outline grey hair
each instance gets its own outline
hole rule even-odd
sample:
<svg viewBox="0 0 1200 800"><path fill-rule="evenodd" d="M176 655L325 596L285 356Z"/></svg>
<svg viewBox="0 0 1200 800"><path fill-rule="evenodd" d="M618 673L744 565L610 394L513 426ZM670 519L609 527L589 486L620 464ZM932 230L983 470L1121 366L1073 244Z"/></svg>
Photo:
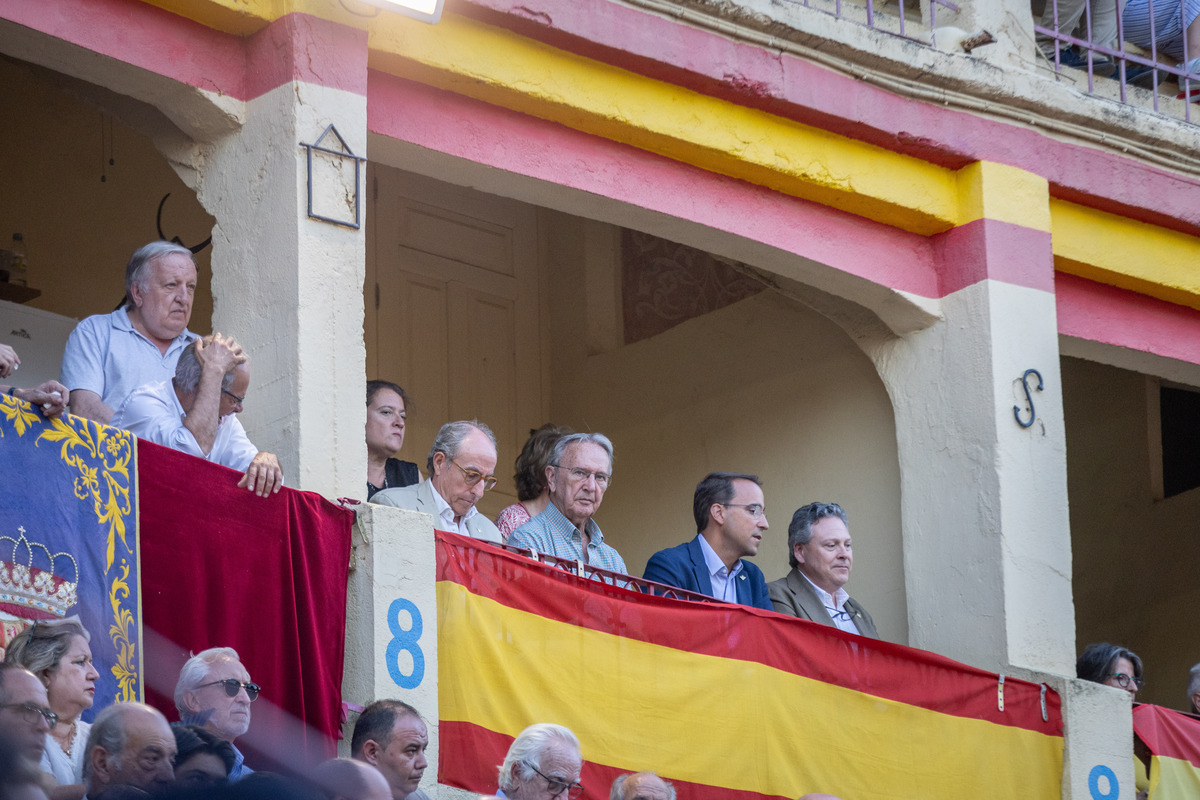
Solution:
<svg viewBox="0 0 1200 800"><path fill-rule="evenodd" d="M133 307L132 288L135 284L143 293L149 289L148 270L149 265L155 261L168 255L176 254L185 255L195 265L194 254L187 248L172 242L159 240L145 245L133 253L126 267L125 284L126 295L125 299L127 308Z"/></svg>
<svg viewBox="0 0 1200 800"><path fill-rule="evenodd" d="M531 766L542 769L542 757L546 749L557 742L563 744L580 753L580 742L571 730L561 725L550 723L536 723L524 729L514 740L507 753L503 763L499 768L499 787L507 793L513 792L516 788L513 778L513 771L515 766L522 780L531 780L535 774Z"/></svg>
<svg viewBox="0 0 1200 800"><path fill-rule="evenodd" d="M1198 663L1190 669L1190 679L1188 691L1189 701L1195 694L1200 693L1200 663ZM1195 710L1193 713L1197 713Z"/></svg>
<svg viewBox="0 0 1200 800"><path fill-rule="evenodd" d="M84 755L82 779L89 793L95 788L91 786L92 763L91 754L98 747L102 747L109 755L109 760L114 769L120 769L121 756L127 740L126 716L137 711L148 711L166 723L166 718L156 709L140 702L126 702L111 705L102 710L94 719L87 741Z"/></svg>
<svg viewBox="0 0 1200 800"><path fill-rule="evenodd" d="M55 671L76 637L81 637L86 641L90 641L90 636L77 617L38 623L25 629L10 642L6 652L5 663L17 665L29 670L47 684L49 675Z"/></svg>
<svg viewBox="0 0 1200 800"><path fill-rule="evenodd" d="M799 508L794 514L788 528L788 543L789 563L792 568L798 568L799 564L795 556L795 546L808 544L812 537L812 527L823 518L836 517L848 526L848 519L845 511L837 503L828 503L814 502Z"/></svg>
<svg viewBox="0 0 1200 800"><path fill-rule="evenodd" d="M609 459L609 471L612 472L614 463L614 452L613 445L610 439L601 433L575 433L561 437L557 442L551 454L548 464L552 466L559 465L568 448L577 445L588 443L597 445L604 449Z"/></svg>
<svg viewBox="0 0 1200 800"><path fill-rule="evenodd" d="M202 373L202 367L196 356L196 348L197 342L201 342L208 346L213 340L213 335L191 341L181 353L177 362L173 384L176 389L185 395L194 395L198 389ZM237 369L245 364L232 366L223 377L221 387L222 391L227 391L232 384Z"/></svg>
<svg viewBox="0 0 1200 800"><path fill-rule="evenodd" d="M471 432L477 430L485 435L489 440L494 448L498 449L495 436L488 426L476 420L463 420L444 424L439 431L432 444L427 459L427 469L429 477L434 477L434 456L439 452L444 453L449 460L457 457L463 441Z"/></svg>
<svg viewBox="0 0 1200 800"><path fill-rule="evenodd" d="M653 776L660 779L668 790L668 800L676 800L676 792L675 788L672 784L651 771L632 773L622 775L615 779L610 790L610 800L625 800L624 793L624 788L627 781L636 776Z"/></svg>
<svg viewBox="0 0 1200 800"><path fill-rule="evenodd" d="M206 680L211 672L212 667L221 661L230 660L241 663L240 655L231 647L215 647L200 652L191 656L181 669L174 694L174 701L181 718L185 718L192 712L186 706L184 699L185 693L194 689Z"/></svg>

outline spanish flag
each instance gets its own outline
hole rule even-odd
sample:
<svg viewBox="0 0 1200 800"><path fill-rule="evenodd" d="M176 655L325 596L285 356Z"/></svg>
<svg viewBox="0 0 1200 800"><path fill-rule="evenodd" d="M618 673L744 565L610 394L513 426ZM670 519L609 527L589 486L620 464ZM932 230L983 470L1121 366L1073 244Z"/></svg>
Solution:
<svg viewBox="0 0 1200 800"><path fill-rule="evenodd" d="M1133 709L1134 734L1144 743L1151 754L1150 765L1150 797L1154 800L1194 800L1200 796L1200 719L1158 706L1142 704Z"/></svg>
<svg viewBox="0 0 1200 800"><path fill-rule="evenodd" d="M985 672L924 651L848 634L830 627L740 605L698 603L648 595L586 579L472 539L438 531L439 782L486 794L496 790L497 768L516 734L533 722L555 722L571 728L582 740L585 798L604 800L617 774L652 769L675 784L681 796L697 800L793 798L812 791L862 800L992 797L1055 800L1061 796L1063 745L1060 697L1046 687Z"/></svg>

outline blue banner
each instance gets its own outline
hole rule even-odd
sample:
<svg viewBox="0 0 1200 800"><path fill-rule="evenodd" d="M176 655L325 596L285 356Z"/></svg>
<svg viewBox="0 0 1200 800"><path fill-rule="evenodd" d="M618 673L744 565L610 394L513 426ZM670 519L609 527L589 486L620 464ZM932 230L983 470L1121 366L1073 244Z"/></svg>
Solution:
<svg viewBox="0 0 1200 800"><path fill-rule="evenodd" d="M0 406L0 649L31 621L77 616L89 633L94 662L98 673L94 706L82 716L88 722L101 709L117 701L141 700L141 625L135 437L124 431L74 416L48 420L26 403L3 395Z"/></svg>

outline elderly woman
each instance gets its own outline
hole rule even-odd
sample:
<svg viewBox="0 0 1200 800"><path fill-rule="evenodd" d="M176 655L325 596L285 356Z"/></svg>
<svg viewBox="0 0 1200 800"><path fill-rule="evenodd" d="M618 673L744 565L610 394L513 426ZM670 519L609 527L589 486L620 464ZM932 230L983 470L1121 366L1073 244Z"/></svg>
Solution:
<svg viewBox="0 0 1200 800"><path fill-rule="evenodd" d="M393 458L403 446L405 434L407 397L405 391L397 384L380 380L370 380L366 385L367 418L366 425L366 440L368 452L368 471L367 500L382 489L413 485L420 482L420 473L417 464Z"/></svg>
<svg viewBox="0 0 1200 800"><path fill-rule="evenodd" d="M532 432L516 460L514 478L519 502L506 507L500 512L495 521L497 528L506 541L511 532L543 511L549 502L549 492L546 482L546 470L550 456L558 439L573 432L570 428L557 426L549 423Z"/></svg>
<svg viewBox="0 0 1200 800"><path fill-rule="evenodd" d="M1077 678L1125 690L1135 698L1138 691L1143 686L1142 671L1142 661L1137 655L1128 649L1105 642L1089 645L1076 661Z"/></svg>
<svg viewBox="0 0 1200 800"><path fill-rule="evenodd" d="M226 785L236 759L232 744L215 736L207 730L198 726L176 723L171 726L177 746L177 752L173 763L176 786L187 788L198 788Z"/></svg>
<svg viewBox="0 0 1200 800"><path fill-rule="evenodd" d="M58 786L50 795L55 800L76 800L85 794L82 780L83 762L90 725L78 718L84 711L92 706L98 672L93 666L88 634L76 617L60 621L37 622L17 635L10 643L4 662L20 665L40 678L46 686L50 708L58 715L58 722L48 734L41 769L52 775Z"/></svg>

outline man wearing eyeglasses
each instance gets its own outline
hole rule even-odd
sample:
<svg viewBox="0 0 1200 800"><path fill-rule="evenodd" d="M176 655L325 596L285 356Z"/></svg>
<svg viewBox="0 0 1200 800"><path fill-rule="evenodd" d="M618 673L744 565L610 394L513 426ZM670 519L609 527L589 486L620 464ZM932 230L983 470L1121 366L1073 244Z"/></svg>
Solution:
<svg viewBox="0 0 1200 800"><path fill-rule="evenodd" d="M797 510L789 526L789 561L793 570L786 576L767 585L775 611L873 638L879 638L874 622L868 612L847 593L844 587L849 579L853 563L852 544L845 512L839 505L830 503L812 503Z"/></svg>
<svg viewBox="0 0 1200 800"><path fill-rule="evenodd" d="M545 473L551 500L542 513L514 530L506 543L511 546L531 549L561 558L577 560L614 572L628 574L625 563L619 553L604 541L604 536L593 517L600 507L604 495L612 480L613 462L613 445L607 437L598 433L576 433L559 438L553 450Z"/></svg>
<svg viewBox="0 0 1200 800"><path fill-rule="evenodd" d="M250 380L246 354L234 340L217 333L192 342L180 354L172 381L144 384L133 391L113 416L111 424L128 430L139 438L172 448L245 473L237 485L265 498L283 487L282 471L276 455L259 451L250 441L236 415L243 407Z"/></svg>
<svg viewBox="0 0 1200 800"><path fill-rule="evenodd" d="M0 664L0 737L16 746L31 768L38 765L42 757L47 735L57 721L56 715L49 709L46 688L34 674L18 666Z"/></svg>
<svg viewBox="0 0 1200 800"><path fill-rule="evenodd" d="M435 438L427 459L428 480L416 485L379 491L369 502L417 511L434 516L436 529L497 543L504 541L495 525L475 508L477 503L497 482L494 473L498 457L495 437L489 428L476 420L445 423Z"/></svg>
<svg viewBox="0 0 1200 800"><path fill-rule="evenodd" d="M228 779L233 782L253 772L244 762L244 757L233 741L247 732L251 721L251 704L259 697L260 687L252 682L236 651L226 646L205 650L191 657L182 667L174 695L175 704L182 722L203 727L214 735L234 746L235 762Z"/></svg>
<svg viewBox="0 0 1200 800"><path fill-rule="evenodd" d="M565 797L574 800L582 795L583 789L580 779L583 762L578 739L572 731L563 726L550 723L537 723L526 728L514 739L499 770L499 789L496 796L513 800L558 800Z"/></svg>
<svg viewBox="0 0 1200 800"><path fill-rule="evenodd" d="M712 597L719 600L766 609L772 608L763 574L757 566L743 559L757 554L764 533L769 528L761 482L756 475L737 473L711 473L698 484L694 494L693 511L698 533L691 541L657 552L648 561L643 578Z"/></svg>

